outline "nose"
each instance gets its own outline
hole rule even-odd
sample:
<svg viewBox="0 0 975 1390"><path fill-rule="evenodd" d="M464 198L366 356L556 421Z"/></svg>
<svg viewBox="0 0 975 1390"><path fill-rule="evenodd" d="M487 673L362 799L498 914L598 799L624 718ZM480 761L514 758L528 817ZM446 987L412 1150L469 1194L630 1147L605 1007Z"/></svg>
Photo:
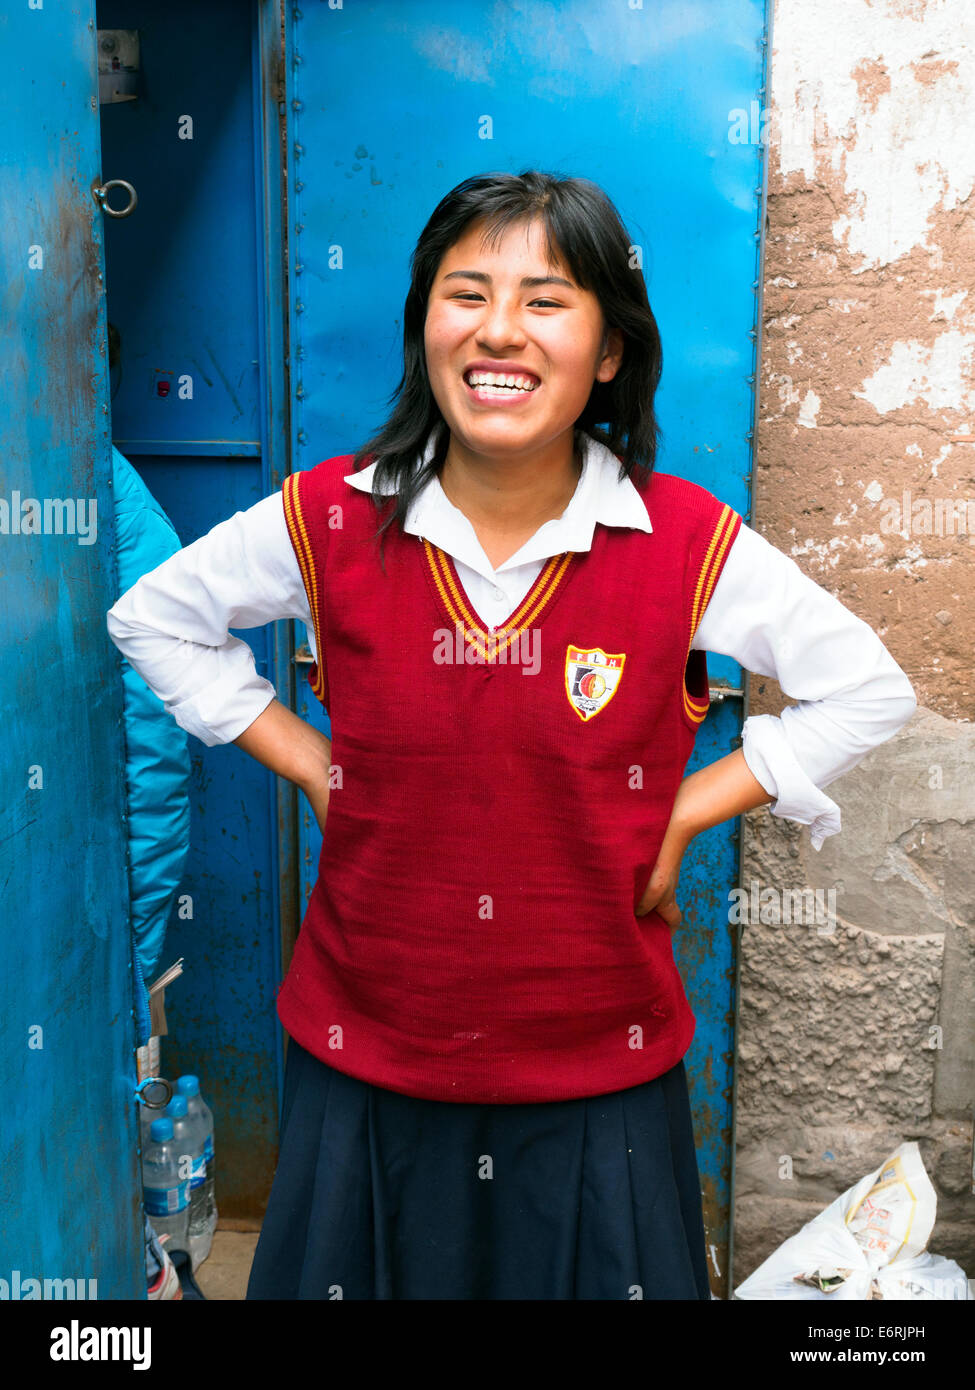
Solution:
<svg viewBox="0 0 975 1390"><path fill-rule="evenodd" d="M499 295L486 303L478 328L477 337L479 342L492 351L499 353L505 349L525 341L520 305L517 298Z"/></svg>

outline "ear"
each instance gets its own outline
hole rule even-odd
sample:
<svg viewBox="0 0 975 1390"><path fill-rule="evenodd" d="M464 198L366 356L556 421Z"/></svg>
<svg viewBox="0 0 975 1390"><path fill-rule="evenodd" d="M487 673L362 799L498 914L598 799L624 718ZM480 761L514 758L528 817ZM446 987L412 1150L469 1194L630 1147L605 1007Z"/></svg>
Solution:
<svg viewBox="0 0 975 1390"><path fill-rule="evenodd" d="M621 364L623 356L624 341L622 331L614 327L607 329L604 335L601 350L601 355L597 368L595 379L602 382L608 382L614 378Z"/></svg>

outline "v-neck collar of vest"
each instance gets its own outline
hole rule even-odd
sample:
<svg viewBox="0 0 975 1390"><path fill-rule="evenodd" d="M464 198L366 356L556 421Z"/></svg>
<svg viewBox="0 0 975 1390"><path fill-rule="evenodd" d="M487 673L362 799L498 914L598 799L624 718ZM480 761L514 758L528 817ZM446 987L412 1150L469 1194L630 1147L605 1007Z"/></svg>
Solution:
<svg viewBox="0 0 975 1390"><path fill-rule="evenodd" d="M462 627L465 641L474 648L480 658L487 661L497 660L521 632L540 623L571 576L573 563L578 553L569 551L548 559L522 601L510 616L493 633L473 607L461 584L453 559L449 554L422 536L423 561L438 600L454 627Z"/></svg>

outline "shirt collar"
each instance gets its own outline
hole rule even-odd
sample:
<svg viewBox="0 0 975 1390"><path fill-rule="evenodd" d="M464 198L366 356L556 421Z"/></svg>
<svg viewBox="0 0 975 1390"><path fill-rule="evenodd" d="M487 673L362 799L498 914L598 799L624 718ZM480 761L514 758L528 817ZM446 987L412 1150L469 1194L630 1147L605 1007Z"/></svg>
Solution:
<svg viewBox="0 0 975 1390"><path fill-rule="evenodd" d="M653 532L645 503L630 478L619 479L619 459L606 447L580 431L583 448L583 468L573 496L561 517L545 522L524 545L495 571L491 566L468 518L448 500L436 476L429 478L411 504L403 529L408 533L421 536L486 577L570 551L577 552L590 550L596 523ZM345 475L344 480L362 491L371 491L376 461L362 470ZM428 438L422 461L427 463L435 450L436 428ZM394 490L389 484L384 490L387 495Z"/></svg>

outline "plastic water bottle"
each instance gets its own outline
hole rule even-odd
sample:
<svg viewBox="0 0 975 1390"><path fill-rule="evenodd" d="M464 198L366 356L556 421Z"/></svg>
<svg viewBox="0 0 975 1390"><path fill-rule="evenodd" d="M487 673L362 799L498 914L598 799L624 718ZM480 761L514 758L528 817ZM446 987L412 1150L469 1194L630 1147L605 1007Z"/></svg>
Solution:
<svg viewBox="0 0 975 1390"><path fill-rule="evenodd" d="M143 1152L143 1187L145 1211L157 1235L170 1237L164 1242L168 1251L187 1249L190 1181L179 1176L178 1145L173 1138L173 1123L170 1118L162 1117L151 1122L149 1140Z"/></svg>
<svg viewBox="0 0 975 1390"><path fill-rule="evenodd" d="M214 1157L214 1127L212 1113L201 1096L198 1077L192 1073L178 1077L176 1084L177 1094L186 1096L188 1113L192 1117L198 1117L204 1130L205 1137L206 1185L206 1205L209 1234L206 1250L207 1255L216 1229L218 1212L215 1200Z"/></svg>
<svg viewBox="0 0 975 1390"><path fill-rule="evenodd" d="M209 1234L206 1205L206 1192L205 1137L201 1119L189 1115L186 1095L176 1093L171 1099L165 1113L172 1120L174 1138L180 1165L180 1175L189 1180L189 1203L187 1229L187 1249L194 1272L209 1252Z"/></svg>

